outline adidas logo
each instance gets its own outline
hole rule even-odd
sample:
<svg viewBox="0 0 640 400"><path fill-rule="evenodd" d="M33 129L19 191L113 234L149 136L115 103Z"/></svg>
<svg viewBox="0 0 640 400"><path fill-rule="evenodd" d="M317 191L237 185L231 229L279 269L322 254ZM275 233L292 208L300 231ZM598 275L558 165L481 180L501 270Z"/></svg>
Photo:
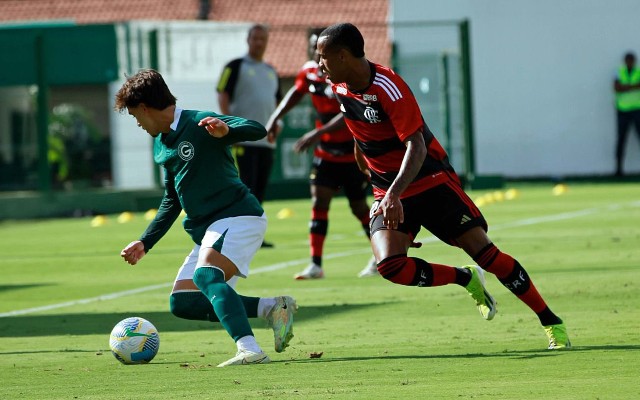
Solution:
<svg viewBox="0 0 640 400"><path fill-rule="evenodd" d="M465 215L463 215L461 219L460 225L462 225L472 220L471 219L469 216Z"/></svg>

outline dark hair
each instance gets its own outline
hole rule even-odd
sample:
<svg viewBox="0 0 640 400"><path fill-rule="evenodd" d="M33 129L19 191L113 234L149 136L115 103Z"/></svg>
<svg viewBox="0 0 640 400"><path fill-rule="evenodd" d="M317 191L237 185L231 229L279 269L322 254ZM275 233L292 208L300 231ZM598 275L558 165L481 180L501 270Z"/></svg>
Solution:
<svg viewBox="0 0 640 400"><path fill-rule="evenodd" d="M364 49L364 39L357 27L350 23L339 23L330 26L321 33L319 37L326 37L325 42L325 47L330 48L344 48L351 52L353 56L359 58L365 56Z"/></svg>
<svg viewBox="0 0 640 400"><path fill-rule="evenodd" d="M310 38L315 35L319 37L327 28L328 27L312 27L314 28L309 28L307 32L307 37Z"/></svg>
<svg viewBox="0 0 640 400"><path fill-rule="evenodd" d="M624 59L626 61L635 61L636 59L635 53L631 51L630 51L625 54Z"/></svg>
<svg viewBox="0 0 640 400"><path fill-rule="evenodd" d="M161 110L176 104L177 99L173 96L160 73L151 69L144 69L132 76L128 77L126 81L116 94L114 108L118 111L122 112L125 108L132 107L136 107L143 103L149 107Z"/></svg>
<svg viewBox="0 0 640 400"><path fill-rule="evenodd" d="M255 24L251 26L251 27L248 31L247 38L249 38L252 34L254 31L258 30L263 31L267 33L269 33L269 30L267 26L263 24Z"/></svg>

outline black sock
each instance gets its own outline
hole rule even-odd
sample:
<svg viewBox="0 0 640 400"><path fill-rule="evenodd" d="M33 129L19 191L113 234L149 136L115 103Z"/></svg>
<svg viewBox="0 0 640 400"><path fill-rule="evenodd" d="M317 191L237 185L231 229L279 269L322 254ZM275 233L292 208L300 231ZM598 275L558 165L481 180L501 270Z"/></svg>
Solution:
<svg viewBox="0 0 640 400"><path fill-rule="evenodd" d="M554 325L562 323L562 320L549 309L549 307L546 307L543 311L537 314L541 324L544 326Z"/></svg>

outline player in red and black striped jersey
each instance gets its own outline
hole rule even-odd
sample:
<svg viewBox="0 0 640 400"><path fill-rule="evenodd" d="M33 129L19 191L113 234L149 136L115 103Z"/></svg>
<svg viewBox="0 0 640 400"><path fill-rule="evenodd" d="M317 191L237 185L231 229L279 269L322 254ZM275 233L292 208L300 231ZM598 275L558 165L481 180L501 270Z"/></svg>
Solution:
<svg viewBox="0 0 640 400"><path fill-rule="evenodd" d="M353 214L361 223L368 239L370 217L366 198L369 188L368 177L360 171L354 157L353 136L344 124L331 131L323 130L324 125L340 113L340 105L336 100L326 75L318 69L316 46L318 35L324 29L316 29L309 35L309 53L311 60L305 63L297 75L294 84L277 107L266 126L268 132L275 134L277 130L277 121L300 102L308 93L311 97L312 104L316 111L316 128L299 139L295 146L295 151L303 151L315 144L313 164L310 174L310 189L312 197L312 209L309 238L311 254L311 262L308 267L294 276L296 280L321 278L325 276L322 267L323 246L328 230L328 214L331 200L340 189L344 191ZM378 275L374 257L360 273L360 277Z"/></svg>
<svg viewBox="0 0 640 400"><path fill-rule="evenodd" d="M371 212L371 242L380 275L394 283L413 286L434 286L457 284L465 287L474 300L484 319L491 320L496 312L496 303L484 286L484 271L494 273L501 283L536 313L548 336L550 349L570 348L570 343L564 323L548 306L535 287L527 272L517 260L497 248L487 236L488 225L480 211L465 193L455 172L448 162L447 155L424 121L416 100L407 84L393 70L366 60L364 52L364 39L356 27L348 22L330 26L320 34L317 45L320 68L327 73L333 84L333 90L341 105L342 117L355 138L356 157L362 169L370 171L375 200ZM445 243L462 248L479 266L467 266L459 268L429 262L406 254L421 227L426 228ZM328 124L338 123L338 117Z"/></svg>

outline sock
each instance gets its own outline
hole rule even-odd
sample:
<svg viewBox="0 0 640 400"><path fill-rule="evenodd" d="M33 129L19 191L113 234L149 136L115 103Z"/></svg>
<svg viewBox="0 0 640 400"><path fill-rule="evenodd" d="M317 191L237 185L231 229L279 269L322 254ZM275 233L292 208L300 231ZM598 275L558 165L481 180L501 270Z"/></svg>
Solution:
<svg viewBox="0 0 640 400"><path fill-rule="evenodd" d="M269 313L273 308L276 304L276 298L259 298L259 301L257 305L257 316L261 318L266 318Z"/></svg>
<svg viewBox="0 0 640 400"><path fill-rule="evenodd" d="M313 208L310 225L310 243L312 262L318 266L322 266L322 262L323 248L328 229L328 210L324 210Z"/></svg>
<svg viewBox="0 0 640 400"><path fill-rule="evenodd" d="M214 312L212 304L202 292L191 291L193 292L179 292L170 294L170 312L177 317L182 319L208 321L215 322L219 322L218 318ZM239 295L245 309L248 318L256 318L258 315L258 303L261 298L255 297L250 297Z"/></svg>
<svg viewBox="0 0 640 400"><path fill-rule="evenodd" d="M408 258L406 253L392 256L385 259L378 263L378 270L383 277L391 282L408 286L430 287L435 286L439 286L456 283L456 269L449 266L429 263L419 258L409 257Z"/></svg>
<svg viewBox="0 0 640 400"><path fill-rule="evenodd" d="M263 351L262 350L258 344L254 336L245 336L241 338L236 342L237 348L239 351L243 350L247 350L255 353L259 353Z"/></svg>
<svg viewBox="0 0 640 400"><path fill-rule="evenodd" d="M455 267L456 272L456 276L455 283L461 286L466 287L469 283L472 277L471 271L465 268L461 268Z"/></svg>
<svg viewBox="0 0 640 400"><path fill-rule="evenodd" d="M248 320L247 314L240 297L224 280L224 273L219 268L211 266L201 266L196 269L193 278L194 282L202 292L211 302L214 311L222 325L232 338L236 341L244 336L254 336Z"/></svg>
<svg viewBox="0 0 640 400"><path fill-rule="evenodd" d="M532 310L538 316L541 321L561 321L559 317L552 313L534 285L525 269L520 264L520 263L509 255L500 251L492 242L477 254L473 259L485 270L496 275L500 282Z"/></svg>

